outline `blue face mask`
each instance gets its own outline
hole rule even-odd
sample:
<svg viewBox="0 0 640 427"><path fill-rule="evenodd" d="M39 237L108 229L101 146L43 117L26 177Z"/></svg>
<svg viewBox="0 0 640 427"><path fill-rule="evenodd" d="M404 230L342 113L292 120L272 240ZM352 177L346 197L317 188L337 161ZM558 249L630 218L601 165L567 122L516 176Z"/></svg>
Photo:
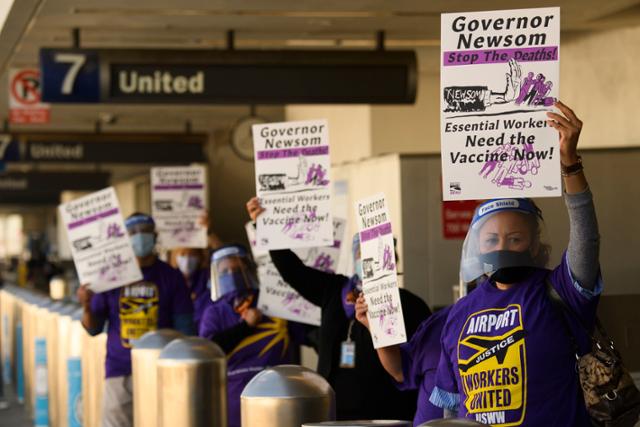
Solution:
<svg viewBox="0 0 640 427"><path fill-rule="evenodd" d="M198 268L200 264L200 259L197 257L189 255L180 255L176 257L176 262L179 269L183 274L187 276L191 276Z"/></svg>
<svg viewBox="0 0 640 427"><path fill-rule="evenodd" d="M254 284L247 281L245 274L241 271L236 271L231 273L221 274L218 278L217 284L218 288L218 298L226 294L236 291L248 291L255 288Z"/></svg>
<svg viewBox="0 0 640 427"><path fill-rule="evenodd" d="M136 256L141 258L149 255L152 253L155 246L155 235L152 233L137 233L130 237L130 239L134 253Z"/></svg>

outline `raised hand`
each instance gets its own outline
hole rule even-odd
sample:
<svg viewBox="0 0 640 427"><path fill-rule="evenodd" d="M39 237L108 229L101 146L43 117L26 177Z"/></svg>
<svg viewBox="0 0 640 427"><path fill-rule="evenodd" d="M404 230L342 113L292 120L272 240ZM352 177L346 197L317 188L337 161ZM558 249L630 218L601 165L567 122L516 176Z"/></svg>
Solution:
<svg viewBox="0 0 640 427"><path fill-rule="evenodd" d="M246 208L248 213L250 217L253 222L256 222L258 216L266 210L261 206L260 201L257 197L252 197L246 204Z"/></svg>
<svg viewBox="0 0 640 427"><path fill-rule="evenodd" d="M84 284L79 287L76 294L79 302L85 310L89 310L91 302L94 292L90 290L87 284Z"/></svg>
<svg viewBox="0 0 640 427"><path fill-rule="evenodd" d="M262 312L256 308L250 308L243 311L241 315L242 319L251 327L256 327L260 322L263 316Z"/></svg>
<svg viewBox="0 0 640 427"><path fill-rule="evenodd" d="M574 164L578 161L577 148L579 137L582 129L583 123L570 108L558 100L554 105L558 108L563 115L548 111L547 116L551 119L546 122L559 132L559 141L561 160L562 164L566 165L570 165Z"/></svg>
<svg viewBox="0 0 640 427"><path fill-rule="evenodd" d="M368 307L365 301L364 295L361 293L358 297L356 301L355 310L355 315L356 319L368 329L369 329L369 324L367 316Z"/></svg>

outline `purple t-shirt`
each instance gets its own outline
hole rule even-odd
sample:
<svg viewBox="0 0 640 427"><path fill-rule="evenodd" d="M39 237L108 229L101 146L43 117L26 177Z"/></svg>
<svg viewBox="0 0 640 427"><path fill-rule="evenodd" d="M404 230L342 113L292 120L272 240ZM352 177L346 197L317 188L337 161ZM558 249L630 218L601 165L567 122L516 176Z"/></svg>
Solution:
<svg viewBox="0 0 640 427"><path fill-rule="evenodd" d="M301 325L281 319L264 316L261 321L249 336L242 340L227 356L228 427L240 427L240 396L246 384L259 372L269 366L294 363L298 363L299 356L298 349L293 342L300 342L302 333ZM208 339L242 322L241 316L233 309L234 292L223 296L206 309L200 325L199 335Z"/></svg>
<svg viewBox="0 0 640 427"><path fill-rule="evenodd" d="M458 416L470 418L482 423L497 426L590 426L575 367L575 354L559 311L548 297L545 282L546 276L565 302L589 328L593 325L602 282L599 277L594 291L585 290L572 278L565 254L560 265L552 271L538 269L526 280L505 291L499 290L489 281L483 282L477 289L454 305L449 315L442 334L442 352L436 377L436 386L431 396L431 402L439 406L458 411ZM589 351L589 337L580 328L575 320L566 316L582 352Z"/></svg>
<svg viewBox="0 0 640 427"><path fill-rule="evenodd" d="M193 319L197 330L199 330L200 323L206 308L213 304L210 292L210 270L207 268L196 270L190 279L190 291L194 309Z"/></svg>
<svg viewBox="0 0 640 427"><path fill-rule="evenodd" d="M178 315L191 314L193 309L188 289L181 273L162 261L157 260L152 266L142 268L143 280L133 284L94 295L91 302L91 312L95 315L104 318L108 321L107 353L106 358L106 378L131 374L131 354L132 340L138 339L146 332L161 328L174 328L174 316Z"/></svg>
<svg viewBox="0 0 640 427"><path fill-rule="evenodd" d="M401 390L411 390L418 389L417 409L414 419L414 427L431 420L442 418L444 410L432 404L429 399L435 384L435 377L441 352L440 341L443 328L452 305L436 312L420 324L410 341L400 346L404 382L395 384Z"/></svg>

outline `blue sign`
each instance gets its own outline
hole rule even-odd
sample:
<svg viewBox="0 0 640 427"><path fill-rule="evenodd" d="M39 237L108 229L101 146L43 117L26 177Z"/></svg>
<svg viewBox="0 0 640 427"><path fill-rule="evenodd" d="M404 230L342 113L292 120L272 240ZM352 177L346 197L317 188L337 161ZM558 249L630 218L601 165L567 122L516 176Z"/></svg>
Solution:
<svg viewBox="0 0 640 427"><path fill-rule="evenodd" d="M4 365L2 370L3 374L3 378L4 384L11 384L11 365L10 354L11 350L10 348L8 315L4 313L3 318L3 340L4 344L2 348L4 353L3 358Z"/></svg>
<svg viewBox="0 0 640 427"><path fill-rule="evenodd" d="M71 357L67 359L68 399L68 427L82 427L82 374L81 359L78 357Z"/></svg>
<svg viewBox="0 0 640 427"><path fill-rule="evenodd" d="M370 103L394 104L414 103L416 91L416 57L413 51L365 51L221 50L95 49L91 50L42 48L40 54L42 101L54 103L82 103L227 104Z"/></svg>
<svg viewBox="0 0 640 427"><path fill-rule="evenodd" d="M100 74L99 57L97 51L72 49L40 49L40 55L42 102L75 103L95 103L100 101Z"/></svg>
<svg viewBox="0 0 640 427"><path fill-rule="evenodd" d="M35 410L34 423L35 427L49 427L49 410L47 358L46 338L37 337L35 340L35 385L34 389L35 401Z"/></svg>
<svg viewBox="0 0 640 427"><path fill-rule="evenodd" d="M24 403L24 385L23 352L23 337L22 330L23 330L21 322L17 322L16 325L16 391L17 399L19 403Z"/></svg>
<svg viewBox="0 0 640 427"><path fill-rule="evenodd" d="M12 139L12 136L9 134L0 134L0 172L4 171L5 167L5 162L10 161L15 161L19 160L20 154L19 149L19 145L18 141Z"/></svg>

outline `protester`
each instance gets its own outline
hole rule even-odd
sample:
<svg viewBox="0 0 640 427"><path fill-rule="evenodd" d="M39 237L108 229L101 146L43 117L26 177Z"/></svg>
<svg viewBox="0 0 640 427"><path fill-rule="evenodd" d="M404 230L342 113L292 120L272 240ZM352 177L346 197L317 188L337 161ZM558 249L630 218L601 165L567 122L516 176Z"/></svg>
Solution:
<svg viewBox="0 0 640 427"><path fill-rule="evenodd" d="M173 328L185 334L193 333L192 305L188 289L180 272L158 259L154 251L156 240L155 223L149 215L135 213L126 219L125 224L139 265L143 275L143 280L123 287L96 294L89 289L87 283L78 289L78 298L84 310L81 324L92 336L103 332L105 322L109 323L107 333L106 376L103 400L102 419L102 427L123 427L132 426L132 405L131 354L132 342L149 331L161 328Z"/></svg>
<svg viewBox="0 0 640 427"><path fill-rule="evenodd" d="M205 310L212 302L210 295L210 271L207 259L208 250L183 247L185 248L176 248L171 251L171 265L182 273L188 288L194 308L193 320L197 331L203 314Z"/></svg>
<svg viewBox="0 0 640 427"><path fill-rule="evenodd" d="M414 427L431 420L442 418L443 410L429 402L429 398L434 388L436 372L440 355L440 336L451 307L450 306L433 314L422 323L408 343L378 348L377 352L380 362L389 375L395 380L397 388L401 390L418 390L417 408L413 421ZM367 315L368 307L362 294L356 300L356 319L369 330Z"/></svg>
<svg viewBox="0 0 640 427"><path fill-rule="evenodd" d="M442 332L442 351L431 402L438 406L457 411L460 417L470 418L485 424L519 426L591 426L578 381L574 343L564 325L565 319L569 324L580 352L590 351L590 339L578 325L576 319L591 328L594 323L599 296L602 291L599 262L599 235L592 195L583 172L577 146L582 124L571 109L558 101L556 106L563 114L549 113L548 124L559 131L559 148L570 228L568 248L558 266L552 271L545 269L550 249L541 239L543 224L541 212L530 199L501 199L484 202L476 211L463 246L460 275L466 282L487 275L477 288L453 307ZM549 298L547 283L556 291L576 315L563 318Z"/></svg>
<svg viewBox="0 0 640 427"><path fill-rule="evenodd" d="M299 349L296 343L301 343L304 338L304 326L280 319L264 316L256 306L258 295L258 283L256 267L244 247L240 245L227 245L215 251L212 257L212 297L216 301L205 310L198 334L217 343L227 353L227 383L228 427L240 427L240 394L248 382L259 372L269 366L299 362Z"/></svg>
<svg viewBox="0 0 640 427"><path fill-rule="evenodd" d="M355 238L353 248L354 265L356 272L351 278L339 274L327 273L308 267L290 250L269 251L271 258L283 279L306 299L321 308L321 322L318 348L319 358L317 371L330 383L336 394L337 420L372 419L410 419L416 411L416 392L397 390L378 359L369 331L355 319L355 301L361 289L362 268L359 239ZM421 321L429 316L430 311L422 300L404 289L400 289L401 300L406 330L409 337L413 335ZM346 341L355 346L355 366L341 364L341 352ZM252 198L247 204L248 213L253 221L264 211L257 198Z"/></svg>

